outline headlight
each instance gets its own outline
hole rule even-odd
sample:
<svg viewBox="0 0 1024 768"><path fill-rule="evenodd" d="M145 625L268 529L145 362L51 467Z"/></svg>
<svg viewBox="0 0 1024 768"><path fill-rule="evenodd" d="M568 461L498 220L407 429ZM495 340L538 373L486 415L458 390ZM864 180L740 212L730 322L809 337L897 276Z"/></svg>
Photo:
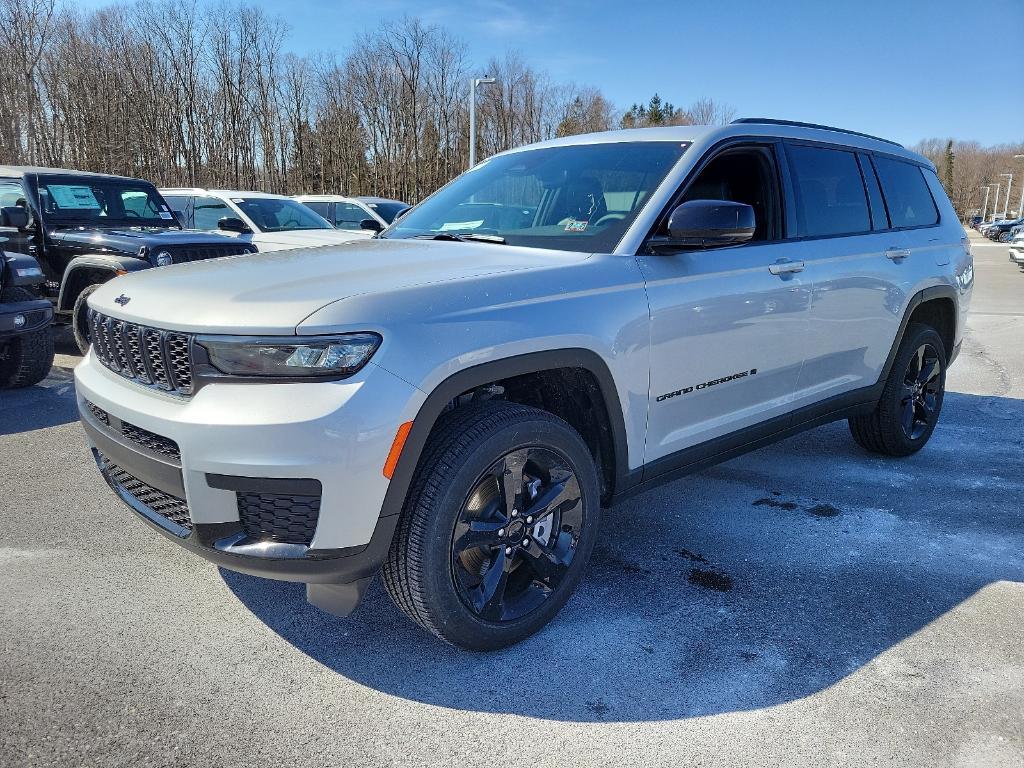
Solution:
<svg viewBox="0 0 1024 768"><path fill-rule="evenodd" d="M173 262L173 256L167 251L159 251L155 257L155 262L157 266L170 266Z"/></svg>
<svg viewBox="0 0 1024 768"><path fill-rule="evenodd" d="M207 352L210 364L223 374L241 376L291 378L298 377L339 377L353 374L363 367L381 343L381 337L374 333L354 333L331 337L282 338L251 339L200 338L195 341Z"/></svg>

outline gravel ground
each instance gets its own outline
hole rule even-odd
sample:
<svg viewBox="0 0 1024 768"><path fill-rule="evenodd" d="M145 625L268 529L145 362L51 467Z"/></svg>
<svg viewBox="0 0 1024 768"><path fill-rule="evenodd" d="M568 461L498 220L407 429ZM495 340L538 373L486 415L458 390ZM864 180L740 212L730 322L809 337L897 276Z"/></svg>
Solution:
<svg viewBox="0 0 1024 768"><path fill-rule="evenodd" d="M1024 440L1024 274L1007 261L1006 248L975 238L977 288L963 353L950 373L942 421L927 449L904 461L879 459L857 449L843 423L826 426L635 498L605 515L601 539L584 585L553 625L519 646L493 655L468 654L441 645L408 623L376 584L353 617L338 619L305 605L302 588L221 571L154 534L116 501L91 464L74 412L69 341L63 337L57 368L40 388L0 395L0 765L472 765L512 759L528 765L683 765L872 764L1014 766L1024 764L1024 485L1020 463Z"/></svg>

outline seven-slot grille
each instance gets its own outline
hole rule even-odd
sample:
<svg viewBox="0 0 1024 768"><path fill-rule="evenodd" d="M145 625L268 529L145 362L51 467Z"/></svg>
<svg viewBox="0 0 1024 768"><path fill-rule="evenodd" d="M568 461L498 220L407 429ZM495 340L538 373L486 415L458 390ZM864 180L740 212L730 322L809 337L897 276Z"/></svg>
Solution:
<svg viewBox="0 0 1024 768"><path fill-rule="evenodd" d="M186 334L146 327L107 316L90 309L88 319L93 352L103 365L124 377L158 389L183 395L191 395L193 391L192 367L190 349L192 337Z"/></svg>

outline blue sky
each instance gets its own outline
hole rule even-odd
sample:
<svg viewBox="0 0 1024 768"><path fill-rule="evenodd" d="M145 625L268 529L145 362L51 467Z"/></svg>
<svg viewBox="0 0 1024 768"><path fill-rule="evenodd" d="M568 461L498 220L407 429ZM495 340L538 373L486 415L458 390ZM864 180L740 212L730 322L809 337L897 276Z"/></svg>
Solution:
<svg viewBox="0 0 1024 768"><path fill-rule="evenodd" d="M483 0L475 2L418 2L399 0L259 0L255 3L282 16L293 28L287 44L292 51L346 50L356 35L407 14L447 27L468 43L471 59L483 65L491 55L514 47L530 64L547 70L555 80L598 86L620 108L648 98L654 91L680 107L706 95L734 106L738 116L766 116L825 123L882 135L910 145L923 138L951 136L991 144L1024 140L1024 104L1019 85L1024 66L1024 0L953 3L946 0L861 0L857 1L735 0L731 2L603 2L599 0ZM105 5L97 0L87 0L85 5Z"/></svg>

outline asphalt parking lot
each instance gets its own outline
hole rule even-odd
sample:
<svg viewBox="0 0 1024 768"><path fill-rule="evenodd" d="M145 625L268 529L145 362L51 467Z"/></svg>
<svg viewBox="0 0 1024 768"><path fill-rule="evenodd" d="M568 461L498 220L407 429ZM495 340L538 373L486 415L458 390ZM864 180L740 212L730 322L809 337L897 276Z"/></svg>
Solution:
<svg viewBox="0 0 1024 768"><path fill-rule="evenodd" d="M221 571L154 534L114 499L92 465L73 409L71 344L63 336L58 365L42 386L0 396L0 765L493 765L704 765L851 764L1020 766L1024 759L1024 274L1007 260L1007 248L973 236L977 283L964 351L949 375L943 417L928 448L907 460L878 459L856 448L843 422L818 429L641 496L605 514L601 538L585 583L560 618L538 636L500 654L469 654L444 646L408 623L376 584L359 610L345 620L305 605L302 588Z"/></svg>

